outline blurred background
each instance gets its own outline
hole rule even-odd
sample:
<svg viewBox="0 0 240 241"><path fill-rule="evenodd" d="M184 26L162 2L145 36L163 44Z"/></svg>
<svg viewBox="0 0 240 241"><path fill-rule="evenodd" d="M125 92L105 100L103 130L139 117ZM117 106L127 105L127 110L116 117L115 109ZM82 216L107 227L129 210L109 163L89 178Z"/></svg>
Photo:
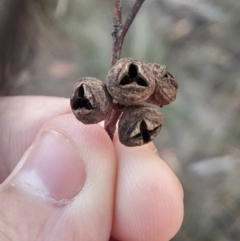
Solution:
<svg viewBox="0 0 240 241"><path fill-rule="evenodd" d="M182 227L173 241L240 241L240 93L240 0L146 0L126 36L121 57L132 57L147 62L155 62L166 65L177 80L179 85L177 100L168 106L164 106L161 110L165 118L163 129L155 141L160 155L171 167L180 179L185 190L185 219ZM82 77L91 76L104 80L110 65L112 42L111 34L112 28L112 0L20 0L1 0L0 7L0 86L1 95L45 95L70 97L74 83ZM135 0L123 0L123 19L130 10Z"/></svg>

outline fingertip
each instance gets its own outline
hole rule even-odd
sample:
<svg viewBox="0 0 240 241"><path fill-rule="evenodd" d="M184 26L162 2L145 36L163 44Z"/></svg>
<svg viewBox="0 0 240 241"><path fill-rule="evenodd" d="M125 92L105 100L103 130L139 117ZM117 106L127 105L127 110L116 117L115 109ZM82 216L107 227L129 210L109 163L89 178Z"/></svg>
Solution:
<svg viewBox="0 0 240 241"><path fill-rule="evenodd" d="M156 154L156 150L152 144L139 147L124 147L115 137L114 142L118 159L118 178L117 185L116 206L113 231L113 237L119 240L157 240L170 240L180 228L183 218L183 191L180 183L178 179L166 163L161 160Z"/></svg>

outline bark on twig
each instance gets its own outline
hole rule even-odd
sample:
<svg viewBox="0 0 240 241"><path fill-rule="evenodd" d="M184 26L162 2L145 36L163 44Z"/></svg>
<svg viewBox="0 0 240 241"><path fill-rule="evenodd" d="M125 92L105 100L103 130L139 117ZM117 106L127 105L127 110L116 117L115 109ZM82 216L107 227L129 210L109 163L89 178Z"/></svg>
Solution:
<svg viewBox="0 0 240 241"><path fill-rule="evenodd" d="M113 139L114 134L116 130L116 124L118 120L121 115L124 108L123 106L118 105L117 104L109 114L105 120L104 125L104 127L110 138Z"/></svg>
<svg viewBox="0 0 240 241"><path fill-rule="evenodd" d="M114 8L113 25L113 30L112 34L113 40L112 57L111 66L113 66L120 57L121 51L121 49L119 45L119 34L122 30L122 1L120 0L114 0Z"/></svg>

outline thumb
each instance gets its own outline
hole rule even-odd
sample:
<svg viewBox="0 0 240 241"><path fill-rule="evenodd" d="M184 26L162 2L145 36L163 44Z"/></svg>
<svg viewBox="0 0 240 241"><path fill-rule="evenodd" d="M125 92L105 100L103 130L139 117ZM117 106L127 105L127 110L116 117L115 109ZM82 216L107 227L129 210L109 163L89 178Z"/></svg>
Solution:
<svg viewBox="0 0 240 241"><path fill-rule="evenodd" d="M111 231L112 214L114 195L115 165L115 159L113 147L111 142L100 125L85 126L78 122L72 115L68 115L60 116L46 123L39 133L35 141L22 158L18 165L9 177L0 187L0 240L97 240L107 240Z"/></svg>

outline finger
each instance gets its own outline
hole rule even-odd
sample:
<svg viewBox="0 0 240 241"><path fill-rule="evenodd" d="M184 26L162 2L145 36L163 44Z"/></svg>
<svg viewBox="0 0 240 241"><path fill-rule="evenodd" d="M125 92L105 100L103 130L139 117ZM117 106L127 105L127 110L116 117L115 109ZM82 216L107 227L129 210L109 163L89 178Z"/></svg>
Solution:
<svg viewBox="0 0 240 241"><path fill-rule="evenodd" d="M155 241L169 241L176 233L180 227L183 217L183 195L182 188L177 178L167 165L156 154L148 145L137 147L126 147L119 143L118 138L115 138L114 143L117 155L118 163L118 175L114 217L112 235L116 240L127 241L143 241L148 240Z"/></svg>
<svg viewBox="0 0 240 241"><path fill-rule="evenodd" d="M44 97L0 97L0 116L1 114L0 123L0 165L0 183L9 175L14 168L21 157L26 150L31 144L35 138L40 129L44 123L55 116L71 112L69 100L64 98Z"/></svg>
<svg viewBox="0 0 240 241"><path fill-rule="evenodd" d="M111 231L115 174L115 156L113 146L109 138L102 127L99 125L86 126L77 121L71 113L67 115L59 116L51 120L44 125L33 144L24 156L12 173L0 187L0 240L21 240L46 240L50 241L55 240L95 240L104 241L108 240Z"/></svg>

